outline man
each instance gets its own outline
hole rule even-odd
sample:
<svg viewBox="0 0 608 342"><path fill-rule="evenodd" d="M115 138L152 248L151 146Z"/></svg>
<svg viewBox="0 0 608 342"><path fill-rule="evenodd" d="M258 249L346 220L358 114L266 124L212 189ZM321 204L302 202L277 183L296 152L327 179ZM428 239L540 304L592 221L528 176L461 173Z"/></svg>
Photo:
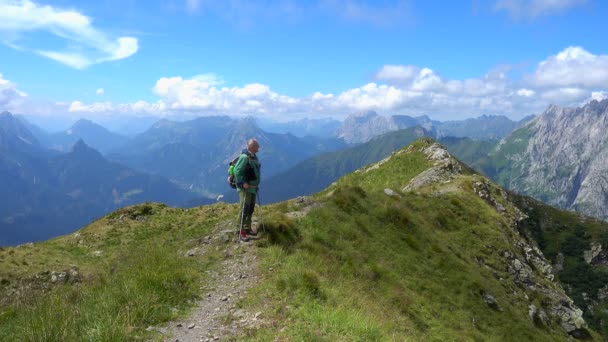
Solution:
<svg viewBox="0 0 608 342"><path fill-rule="evenodd" d="M257 231L253 231L251 227L251 221L255 206L256 200L256 196L261 178L260 177L260 164L256 155L259 149L259 142L255 139L250 139L247 143L247 149L243 150L234 167L235 182L237 186L237 190L239 194L241 211L240 220L240 230L239 239L242 241L249 241L248 235L254 236L257 235Z"/></svg>

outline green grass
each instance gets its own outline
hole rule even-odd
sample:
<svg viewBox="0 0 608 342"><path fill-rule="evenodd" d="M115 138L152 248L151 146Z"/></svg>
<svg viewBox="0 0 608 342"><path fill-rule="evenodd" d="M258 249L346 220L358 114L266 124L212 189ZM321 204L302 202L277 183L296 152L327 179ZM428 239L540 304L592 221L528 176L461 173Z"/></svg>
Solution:
<svg viewBox="0 0 608 342"><path fill-rule="evenodd" d="M388 197L381 192L384 187L401 188L428 163L418 150L429 144L425 140L415 143L412 153L397 155L378 170L347 175L328 191L315 196L323 204L295 222L276 214L267 224L269 230L300 237L296 243L285 244L280 241L259 246L265 279L244 305L255 310L266 308L269 323L266 328L246 333L249 340L264 341L276 338L280 341L444 341L448 340L477 341L549 341L568 340L567 336L556 324L550 328L536 327L527 315L528 305L524 291L513 284L500 253L506 250L517 253L512 244L517 237L510 227L510 220L502 216L473 193L471 183L478 180L478 176L466 176L460 185L460 191L434 196L422 190L420 194L403 193L401 198ZM493 310L481 300L481 292L491 293L496 299L501 311ZM541 307L540 298L532 299L537 307ZM547 286L553 287L547 280L536 279ZM482 266L474 260L483 260ZM275 210L288 208L276 206Z"/></svg>
<svg viewBox="0 0 608 342"><path fill-rule="evenodd" d="M38 286L12 299L10 304L0 307L0 341L126 341L152 337L145 327L158 325L186 312L200 293L200 286L204 285L204 272L219 265L221 255L213 249L207 251L203 257L185 258L183 252L193 247L217 224L236 214L237 206L219 205L184 210L171 208L158 204L148 203L119 210L93 223L79 232L80 238L73 234L37 244L32 247L8 248L0 252L1 278L0 289L4 292L17 285L29 282L36 284L34 274L47 270L63 271L73 264L79 267L83 280L79 284L54 286L48 292ZM31 261L27 266L17 265L12 261L24 258ZM104 251L100 257L93 256L92 251Z"/></svg>
<svg viewBox="0 0 608 342"><path fill-rule="evenodd" d="M295 248L286 248L281 243L261 248L262 259L267 278L250 301L251 306L272 305L270 319L277 325L252 334L251 339L263 341L280 332L279 339L292 341L309 340L333 341L408 340L529 340L544 341L566 340L565 334L558 330L552 331L535 328L527 316L527 303L522 294L510 281L498 252L510 248L507 223L474 195L449 195L442 199L409 194L398 200L358 188L339 188L322 208L313 210L309 215L291 226L302 236ZM494 311L483 302L480 295L482 290L494 294L503 312ZM481 267L473 261L476 256L484 259L489 268ZM505 279L501 284L498 277Z"/></svg>

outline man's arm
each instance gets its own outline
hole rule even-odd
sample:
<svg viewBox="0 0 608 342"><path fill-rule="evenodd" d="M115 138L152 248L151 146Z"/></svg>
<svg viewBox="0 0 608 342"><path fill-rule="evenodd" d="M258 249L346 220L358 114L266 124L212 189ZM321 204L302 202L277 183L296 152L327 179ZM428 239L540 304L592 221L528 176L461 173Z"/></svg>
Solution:
<svg viewBox="0 0 608 342"><path fill-rule="evenodd" d="M235 180L236 183L238 187L242 188L246 188L249 186L244 186L245 182L244 175L246 166L248 162L248 158L246 155L242 154L237 161L234 168Z"/></svg>

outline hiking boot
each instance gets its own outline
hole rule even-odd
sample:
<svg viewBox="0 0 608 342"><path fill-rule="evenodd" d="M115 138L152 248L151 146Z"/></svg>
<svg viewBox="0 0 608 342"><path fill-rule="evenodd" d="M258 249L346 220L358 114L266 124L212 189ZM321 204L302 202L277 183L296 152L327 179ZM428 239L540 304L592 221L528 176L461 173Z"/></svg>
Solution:
<svg viewBox="0 0 608 342"><path fill-rule="evenodd" d="M241 229L240 232L239 236L239 240L242 242L247 242L249 241L249 237L248 237L245 229Z"/></svg>
<svg viewBox="0 0 608 342"><path fill-rule="evenodd" d="M246 234L250 236L257 236L257 231L254 231L250 228L246 229L245 230Z"/></svg>

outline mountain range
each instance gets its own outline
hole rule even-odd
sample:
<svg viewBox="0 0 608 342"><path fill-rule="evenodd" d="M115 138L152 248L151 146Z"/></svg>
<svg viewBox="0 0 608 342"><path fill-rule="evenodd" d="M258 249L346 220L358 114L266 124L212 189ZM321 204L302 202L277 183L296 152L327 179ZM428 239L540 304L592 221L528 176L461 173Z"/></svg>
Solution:
<svg viewBox="0 0 608 342"><path fill-rule="evenodd" d="M269 177L292 166L302 160L320 153L345 147L345 143L339 139L310 137L300 138L288 133L268 133L261 129L253 118L236 119L225 116L216 117L203 117L183 122L176 122L165 120L159 121L147 131L135 137L125 145L108 155L109 158L144 172L160 175L170 179L185 188L190 189L212 196L223 193L226 188L226 173L228 163L246 147L246 141L254 136L259 142L261 147L258 155L262 161L264 177Z"/></svg>
<svg viewBox="0 0 608 342"><path fill-rule="evenodd" d="M1 113L0 118L0 176L2 187L0 202L0 245L8 245L45 239L72 231L95 218L122 206L147 201L158 201L173 205L182 205L196 195L181 189L161 177L144 174L119 164L107 161L99 152L85 144L83 140L78 140L67 154L44 149L23 123L9 113Z"/></svg>
<svg viewBox="0 0 608 342"><path fill-rule="evenodd" d="M497 140L504 137L520 126L531 120L534 116L529 116L515 122L504 116L494 116L486 115L459 121L447 121L443 122L432 120L427 116L412 117L404 115L381 116L373 110L350 115L343 121L337 132L338 137L342 138L350 144L362 143L387 132L418 126L422 127L437 137L465 137L484 140Z"/></svg>

